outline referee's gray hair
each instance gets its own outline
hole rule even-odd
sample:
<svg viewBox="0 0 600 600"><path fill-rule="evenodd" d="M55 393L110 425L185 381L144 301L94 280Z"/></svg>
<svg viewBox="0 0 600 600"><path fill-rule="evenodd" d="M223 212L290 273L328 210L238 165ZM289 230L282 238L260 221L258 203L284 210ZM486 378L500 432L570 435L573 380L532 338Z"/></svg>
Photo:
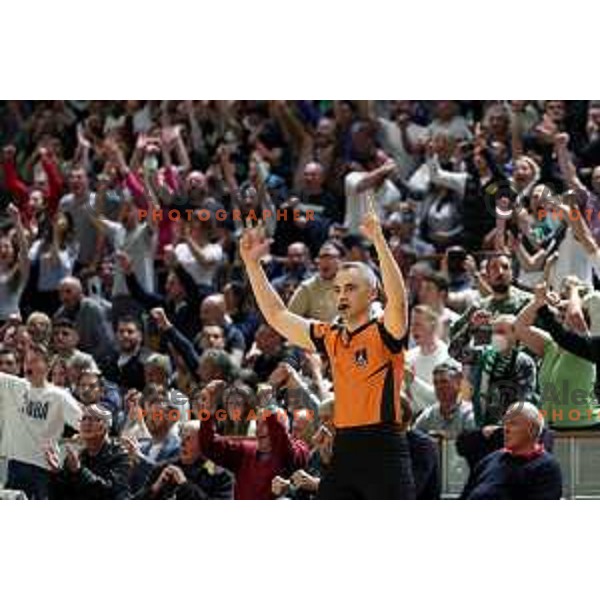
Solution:
<svg viewBox="0 0 600 600"><path fill-rule="evenodd" d="M517 401L509 406L504 416L505 419L514 415L520 414L526 417L528 421L534 425L534 429L535 437L538 438L543 430L545 423L543 415L535 405L526 401Z"/></svg>
<svg viewBox="0 0 600 600"><path fill-rule="evenodd" d="M365 263L358 261L347 261L342 263L339 267L338 271L345 270L355 269L359 271L371 289L375 290L379 289L379 281L377 276L371 267Z"/></svg>

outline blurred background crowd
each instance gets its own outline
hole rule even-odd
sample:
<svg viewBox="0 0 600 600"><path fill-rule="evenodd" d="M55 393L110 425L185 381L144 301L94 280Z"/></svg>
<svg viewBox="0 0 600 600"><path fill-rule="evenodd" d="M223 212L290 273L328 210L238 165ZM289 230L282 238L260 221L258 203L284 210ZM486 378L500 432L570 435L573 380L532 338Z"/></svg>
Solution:
<svg viewBox="0 0 600 600"><path fill-rule="evenodd" d="M367 196L372 194L387 238L409 289L410 331L403 396L419 498L440 497L439 467L433 435L451 438L472 469L504 443L503 418L513 401L530 401L544 412L543 443L551 450L553 431L600 428L596 367L600 357L600 293L595 291L600 273L600 101L321 101L1 101L0 105L0 448L7 488L20 489L32 498L312 498L331 459L335 395L325 357L292 347L258 315L237 250L244 222L232 216L271 211L264 224L273 242L265 265L270 281L293 312L327 322L337 316L333 282L341 261L363 261L377 270L374 252L359 230ZM202 409L221 418L201 419Z"/></svg>

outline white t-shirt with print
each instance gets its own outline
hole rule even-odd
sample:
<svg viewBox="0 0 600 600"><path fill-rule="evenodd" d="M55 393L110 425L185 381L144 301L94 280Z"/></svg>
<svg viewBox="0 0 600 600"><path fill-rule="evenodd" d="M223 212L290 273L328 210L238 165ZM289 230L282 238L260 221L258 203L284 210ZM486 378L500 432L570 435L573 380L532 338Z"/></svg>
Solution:
<svg viewBox="0 0 600 600"><path fill-rule="evenodd" d="M0 413L2 436L0 456L48 469L44 454L44 447L47 443L57 441L62 435L66 424L78 431L82 412L79 404L66 389L49 384L41 388L34 388L27 380L0 372L0 400L2 407Z"/></svg>

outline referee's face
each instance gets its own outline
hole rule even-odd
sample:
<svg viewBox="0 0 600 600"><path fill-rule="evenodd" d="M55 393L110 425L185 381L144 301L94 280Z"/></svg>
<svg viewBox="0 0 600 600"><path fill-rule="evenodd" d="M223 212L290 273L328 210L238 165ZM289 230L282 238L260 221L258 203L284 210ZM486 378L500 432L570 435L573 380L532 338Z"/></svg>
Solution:
<svg viewBox="0 0 600 600"><path fill-rule="evenodd" d="M336 275L334 287L338 313L345 321L351 318L355 318L363 313L367 312L374 294L367 281L357 269L341 269Z"/></svg>

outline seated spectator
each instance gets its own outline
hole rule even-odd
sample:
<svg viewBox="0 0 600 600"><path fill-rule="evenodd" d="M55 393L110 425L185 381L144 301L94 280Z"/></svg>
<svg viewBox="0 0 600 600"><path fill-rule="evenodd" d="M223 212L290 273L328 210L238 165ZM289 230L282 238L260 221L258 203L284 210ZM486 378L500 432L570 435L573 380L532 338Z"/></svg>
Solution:
<svg viewBox="0 0 600 600"><path fill-rule="evenodd" d="M462 371L460 363L448 361L434 367L433 372L433 381L437 403L427 408L416 419L415 428L428 432L433 432L451 437L455 437L463 431L475 429L475 424L472 407L469 403L464 402L459 399L462 380Z"/></svg>
<svg viewBox="0 0 600 600"><path fill-rule="evenodd" d="M189 421L182 427L181 436L181 449L179 458L160 465L150 474L143 488L134 498L138 499L217 500L233 500L234 480L232 474L204 457L201 452L199 436L201 421Z"/></svg>
<svg viewBox="0 0 600 600"><path fill-rule="evenodd" d="M464 499L496 499L541 500L560 499L562 495L562 477L560 467L556 459L545 450L539 438L544 426L544 420L538 409L529 402L517 402L509 407L504 417L504 448L489 455L476 466L461 496Z"/></svg>
<svg viewBox="0 0 600 600"><path fill-rule="evenodd" d="M127 499L129 495L128 476L129 466L127 453L117 441L110 440L108 436L112 423L110 413L98 404L85 407L81 421L80 438L82 448L80 452L74 445L67 445L65 459L62 468L57 451L50 446L46 451L46 459L51 472L51 498L60 499L101 500L111 500Z"/></svg>
<svg viewBox="0 0 600 600"><path fill-rule="evenodd" d="M288 431L288 418L281 409L276 409L268 415L262 410L258 416L256 440L238 440L217 435L215 431L216 425L214 417L202 423L200 431L201 452L210 459L233 472L236 478L235 491L235 499L273 499L271 482L278 475L287 477L295 470L306 467L309 451L304 442L292 439Z"/></svg>

